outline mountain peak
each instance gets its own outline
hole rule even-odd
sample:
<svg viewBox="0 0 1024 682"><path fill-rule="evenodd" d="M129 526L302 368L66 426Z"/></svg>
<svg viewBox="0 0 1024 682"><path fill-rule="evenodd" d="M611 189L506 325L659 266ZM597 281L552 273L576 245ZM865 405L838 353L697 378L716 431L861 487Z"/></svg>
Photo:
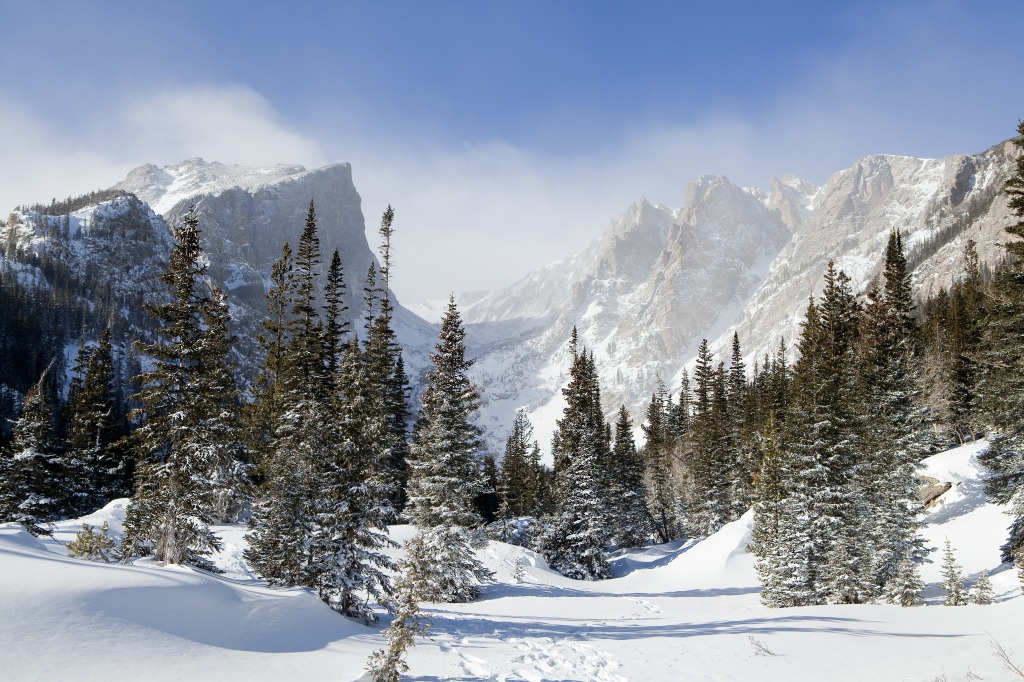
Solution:
<svg viewBox="0 0 1024 682"><path fill-rule="evenodd" d="M216 195L233 188L240 188L252 192L262 187L306 172L305 167L295 164L277 164L272 166L256 167L229 165L214 161L209 163L200 157L196 157L162 167L150 163L131 170L125 179L114 187L135 194L162 216L178 203L191 197L202 194Z"/></svg>

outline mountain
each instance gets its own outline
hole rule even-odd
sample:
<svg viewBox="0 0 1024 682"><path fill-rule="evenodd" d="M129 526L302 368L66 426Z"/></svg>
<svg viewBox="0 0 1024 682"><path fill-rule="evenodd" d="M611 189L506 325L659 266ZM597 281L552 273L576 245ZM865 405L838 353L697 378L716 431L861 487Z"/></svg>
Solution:
<svg viewBox="0 0 1024 682"><path fill-rule="evenodd" d="M724 177L702 176L687 187L679 210L638 199L583 251L531 273L502 290L459 297L477 382L485 399L482 422L493 450L499 453L515 409L525 406L541 440L545 442L562 410L561 388L567 380L569 340L573 327L597 361L607 414L625 404L637 420L660 380L674 392L701 339L708 338L720 358L728 352L733 333L738 333L749 368L783 339L793 344L808 296L820 290L827 261L833 258L862 290L879 271L889 231L902 230L918 292L925 296L957 278L966 239L976 240L981 260L996 264L1008 213L1001 193L1013 161L1014 147L1008 141L981 153L934 160L885 155L869 155L831 176L821 188L791 176L771 180L767 190L740 188ZM165 167L142 165L109 190L67 206L38 207L17 213L0 232L5 251L44 254L83 281L85 300L107 290L111 299L101 308L140 318L141 302L158 290L155 282L169 247L169 232L192 203L199 210L211 280L230 291L243 370L251 377L258 357L256 346L270 268L285 241L296 242L311 197L316 202L324 260L340 248L353 320L359 315L364 274L377 261L367 242L361 203L348 163L309 170L292 164L253 169L192 159ZM437 328L398 304L394 323L414 385L422 386ZM41 264L23 262L20 277L42 274ZM436 315L438 305L418 307L419 312Z"/></svg>
<svg viewBox="0 0 1024 682"><path fill-rule="evenodd" d="M367 241L361 199L353 183L350 164L335 164L312 170L293 164L254 169L192 159L161 168L148 163L133 170L113 188L62 205L40 206L11 214L14 220L0 230L0 243L11 245L9 250L54 260L88 284L78 285L85 298L96 285L110 288L123 317L131 319L137 336L147 327L141 304L160 294L159 274L163 271L171 246L171 231L193 204L198 212L210 282L228 291L238 341L236 351L244 375L253 377L258 363L258 336L265 309L265 299L272 263L280 257L284 242L297 243L311 199L315 201L325 271L334 249L338 249L342 258L350 320L360 327L364 283L369 266L380 267ZM396 303L395 330L406 349L407 370L414 377L424 371L436 332L433 327Z"/></svg>
<svg viewBox="0 0 1024 682"><path fill-rule="evenodd" d="M727 360L734 331L738 334L750 372L754 361L777 348L781 338L792 346L809 296L820 292L827 261L834 260L862 291L879 274L888 234L894 229L902 231L917 291L924 296L958 277L965 240L975 239L981 259L993 265L1002 257L1000 245L1008 214L1002 191L1013 161L1014 147L1008 141L979 154L954 156L936 160L884 155L867 156L835 174L820 188L791 176L771 180L769 190L741 189L722 177L702 177L688 186L681 210L637 201L583 252L533 272L510 286L469 303L463 315L481 348L476 377L484 388L493 428L502 429L516 406L525 406L543 441L562 412L560 390L567 380L568 341L573 325L598 362L605 410L609 415L624 403L638 421L660 378L670 390L678 390L682 369L693 360L698 342L707 337L719 358Z"/></svg>
<svg viewBox="0 0 1024 682"><path fill-rule="evenodd" d="M486 345L476 371L496 423L513 403L527 405L540 435L548 433L561 409L560 387L567 380L568 344L573 326L597 361L605 410L611 413L624 403L636 416L661 379L668 383L692 355L700 339L729 324L760 284L772 261L807 215L807 205L819 189L790 176L773 182L770 192L740 188L722 177L704 176L687 186L683 209L673 210L641 199L626 210L606 232L581 253L537 271L519 281L468 306L464 314L472 337Z"/></svg>
<svg viewBox="0 0 1024 682"><path fill-rule="evenodd" d="M901 231L918 296L928 297L960 276L963 265L963 250L968 238L976 242L980 260L994 266L1003 256L1004 228L1011 220L1003 190L1015 157L1014 146L1008 141L976 155L958 155L936 160L886 155L861 157L852 167L833 174L813 200L806 220L776 257L759 288L755 291L732 326L711 345L718 352L727 352L734 330L751 358L775 350L783 336L791 347L796 340L808 296L821 293L826 266L830 259L850 276L854 287L864 291L872 279L880 276L886 243L892 229Z"/></svg>

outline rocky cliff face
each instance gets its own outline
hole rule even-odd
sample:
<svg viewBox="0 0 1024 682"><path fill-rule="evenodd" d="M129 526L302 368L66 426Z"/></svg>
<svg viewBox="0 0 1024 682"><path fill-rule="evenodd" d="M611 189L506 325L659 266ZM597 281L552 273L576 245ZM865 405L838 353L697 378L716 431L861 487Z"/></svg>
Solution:
<svg viewBox="0 0 1024 682"><path fill-rule="evenodd" d="M783 336L790 345L799 335L799 324L809 295L821 293L823 274L830 258L852 278L854 286L863 292L873 278L879 277L888 235L894 229L901 230L914 274L915 289L923 297L947 285L961 273L963 248L968 239L975 239L981 261L994 265L1002 258L1003 230L1009 218L1003 187L1012 170L1013 146L1005 142L977 155L959 155L937 160L878 155L861 158L854 165L831 176L811 204L809 214L773 262L769 272L728 331L712 344L717 351L725 351L735 330L745 350L756 358L775 348Z"/></svg>
<svg viewBox="0 0 1024 682"><path fill-rule="evenodd" d="M820 293L826 263L833 258L862 291L879 272L889 231L902 230L918 291L925 296L959 276L966 239L975 239L982 260L994 265L1001 257L1002 232L1009 218L1002 191L1013 161L1014 146L1006 142L982 153L934 160L882 155L867 156L829 178L822 189L790 176L772 180L768 192L738 188L723 177L701 177L687 188L683 208L676 211L642 201L632 206L585 251L533 273L511 286L470 304L465 315L483 348L477 376L486 391L492 423L504 425L514 406L526 405L543 441L562 410L559 389L567 379L567 342L573 325L598 360L605 408L611 414L621 402L638 418L660 378L672 390L677 390L682 368L692 361L701 338L708 338L719 357L728 355L733 333L737 332L749 364L776 348L783 337L792 346L809 295Z"/></svg>
<svg viewBox="0 0 1024 682"><path fill-rule="evenodd" d="M741 189L722 177L699 178L687 188L684 209L676 211L641 200L630 207L584 252L531 274L505 290L495 292L467 307L465 314L471 336L485 344L476 373L496 424L516 402L530 406L539 434L546 434L559 410L561 385L568 365L568 342L573 326L598 361L605 408L611 412L623 403L636 415L660 378L669 383L704 335L728 323L757 287L772 260L806 212L806 204L816 188L790 178L777 182L770 193Z"/></svg>
<svg viewBox="0 0 1024 682"><path fill-rule="evenodd" d="M112 286L124 288L136 307L160 293L158 278L169 254L172 227L179 224L192 204L199 213L203 247L209 262L208 275L212 283L228 291L238 342L238 358L246 375L252 377L259 362L257 338L265 311L265 298L271 266L280 256L284 242L297 243L311 199L315 201L325 271L335 248L341 252L350 320L362 319L362 288L369 266L378 262L368 246L360 199L348 164L336 164L309 171L300 166L279 165L265 169L231 166L194 159L162 168L147 164L134 170L112 189L131 193L75 212L70 218L70 230L65 239L59 225L61 219L27 214L0 237L6 238L11 232L22 247L64 253L79 272L105 271ZM396 330L409 350L405 357L410 375L419 374L428 362L427 354L437 333L432 326L401 308L396 310Z"/></svg>

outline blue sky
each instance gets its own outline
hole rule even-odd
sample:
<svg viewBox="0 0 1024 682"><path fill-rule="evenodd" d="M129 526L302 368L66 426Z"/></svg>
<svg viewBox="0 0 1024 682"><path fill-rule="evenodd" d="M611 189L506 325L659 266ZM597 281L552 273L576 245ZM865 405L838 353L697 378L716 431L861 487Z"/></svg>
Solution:
<svg viewBox="0 0 1024 682"><path fill-rule="evenodd" d="M892 153L931 157L980 151L1010 136L1024 112L1024 40L1012 33L1021 5L1009 0L978 2L635 2L563 1L193 2L29 2L0 0L0 150L0 204L7 206L109 186L142 162L165 164L193 156L240 164L351 162L371 231L387 202L397 208L395 291L406 301L508 284L526 271L581 249L640 195L678 208L687 182L702 173L722 174L743 185L766 187L771 176L793 173L818 184L865 153Z"/></svg>

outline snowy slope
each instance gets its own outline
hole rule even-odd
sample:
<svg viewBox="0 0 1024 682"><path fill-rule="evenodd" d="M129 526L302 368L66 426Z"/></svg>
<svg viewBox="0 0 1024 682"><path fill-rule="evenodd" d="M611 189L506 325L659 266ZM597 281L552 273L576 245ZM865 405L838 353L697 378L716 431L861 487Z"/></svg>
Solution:
<svg viewBox="0 0 1024 682"><path fill-rule="evenodd" d="M1015 572L997 559L1009 518L981 495L975 443L926 460L922 473L956 485L927 516L926 539L936 548L949 536L970 579L984 568L992 573L998 602L991 606L944 607L938 587L938 562L925 567L927 605L908 609L887 605L827 606L772 610L760 605L752 558L746 550L751 519L749 514L702 542L651 547L615 558L616 579L582 584L551 572L532 551L492 542L479 555L498 575L481 600L468 604L428 606L434 629L410 654L412 680L764 680L769 681L922 680L1012 679L992 654L990 636L1014 652L1017 663L1024 663L1024 640L1019 629L1024 606ZM0 651L4 680L285 680L357 680L368 653L382 644L378 628L364 628L337 616L306 590L269 588L250 578L240 560L244 528L221 527L227 546L217 562L228 572L220 578L177 567L100 565L67 558L57 540L33 538L11 524L0 526ZM119 530L125 503L116 502L85 520L96 525L106 518ZM55 539L71 539L77 523L61 523ZM522 584L513 579L515 561L527 565ZM410 527L395 527L392 535L400 541L412 536Z"/></svg>

